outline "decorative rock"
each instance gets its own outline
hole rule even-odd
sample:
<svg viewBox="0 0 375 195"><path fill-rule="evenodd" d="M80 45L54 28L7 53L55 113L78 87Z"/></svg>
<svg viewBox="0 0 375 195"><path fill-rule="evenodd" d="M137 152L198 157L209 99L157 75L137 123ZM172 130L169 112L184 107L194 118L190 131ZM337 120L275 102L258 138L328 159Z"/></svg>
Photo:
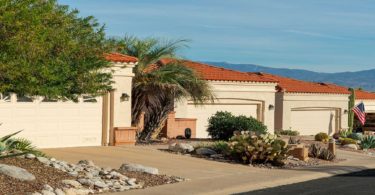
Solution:
<svg viewBox="0 0 375 195"><path fill-rule="evenodd" d="M3 174L8 176L11 177L18 179L22 181L31 181L35 180L35 176L27 171L27 170L14 166L7 165L3 164L0 164L0 174Z"/></svg>
<svg viewBox="0 0 375 195"><path fill-rule="evenodd" d="M196 150L196 154L201 155L209 156L217 154L216 151L213 150L208 148L199 148Z"/></svg>
<svg viewBox="0 0 375 195"><path fill-rule="evenodd" d="M102 188L106 188L107 186L108 185L100 181L96 181L94 184L95 187Z"/></svg>
<svg viewBox="0 0 375 195"><path fill-rule="evenodd" d="M212 154L214 155L210 155L210 157L216 159L223 158L225 157L221 154Z"/></svg>
<svg viewBox="0 0 375 195"><path fill-rule="evenodd" d="M73 180L62 180L61 182L62 184L71 186L76 188L80 188L81 187L81 183L77 181Z"/></svg>
<svg viewBox="0 0 375 195"><path fill-rule="evenodd" d="M130 171L143 172L156 175L160 173L159 172L157 168L149 167L138 164L123 164L120 168L120 170Z"/></svg>
<svg viewBox="0 0 375 195"><path fill-rule="evenodd" d="M349 144L345 145L342 147L347 148L357 150L358 150L358 146L355 144Z"/></svg>
<svg viewBox="0 0 375 195"><path fill-rule="evenodd" d="M41 191L42 195L56 195L53 191L43 190Z"/></svg>
<svg viewBox="0 0 375 195"><path fill-rule="evenodd" d="M42 195L42 194L38 192L35 192L30 194L28 195Z"/></svg>
<svg viewBox="0 0 375 195"><path fill-rule="evenodd" d="M93 193L92 190L86 189L78 189L71 188L67 189L64 189L65 194L68 195L89 195L87 194Z"/></svg>
<svg viewBox="0 0 375 195"><path fill-rule="evenodd" d="M56 195L65 195L65 192L62 190L58 188L56 189L54 190L56 191L54 191Z"/></svg>
<svg viewBox="0 0 375 195"><path fill-rule="evenodd" d="M173 143L169 145L169 150L176 152L186 153L190 153L190 152L194 151L194 147L192 145L184 143Z"/></svg>
<svg viewBox="0 0 375 195"><path fill-rule="evenodd" d="M88 160L80 160L78 163L78 164L83 165L91 166L95 166L96 165L92 162L94 161Z"/></svg>
<svg viewBox="0 0 375 195"><path fill-rule="evenodd" d="M36 157L38 161L44 164L45 164L49 165L50 164L50 160L46 159L48 158L42 157Z"/></svg>
<svg viewBox="0 0 375 195"><path fill-rule="evenodd" d="M29 159L33 159L37 157L33 154L29 153L30 154L26 154L25 157L25 158Z"/></svg>
<svg viewBox="0 0 375 195"><path fill-rule="evenodd" d="M50 191L54 191L54 190L50 185L46 184L43 186L43 190Z"/></svg>
<svg viewBox="0 0 375 195"><path fill-rule="evenodd" d="M87 179L82 178L78 179L78 182L83 185L91 187L94 186L94 182L88 179Z"/></svg>

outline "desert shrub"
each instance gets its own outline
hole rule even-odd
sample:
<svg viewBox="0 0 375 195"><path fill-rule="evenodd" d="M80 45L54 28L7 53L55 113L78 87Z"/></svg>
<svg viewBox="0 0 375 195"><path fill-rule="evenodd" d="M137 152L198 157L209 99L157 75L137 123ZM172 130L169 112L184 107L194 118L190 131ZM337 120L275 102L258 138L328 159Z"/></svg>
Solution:
<svg viewBox="0 0 375 195"><path fill-rule="evenodd" d="M361 141L360 146L361 144L362 149L366 149L375 148L375 136L364 136Z"/></svg>
<svg viewBox="0 0 375 195"><path fill-rule="evenodd" d="M328 134L323 132L321 132L315 135L315 141L328 142L329 138Z"/></svg>
<svg viewBox="0 0 375 195"><path fill-rule="evenodd" d="M298 136L299 134L299 132L294 130L288 129L290 130L282 130L277 132L277 134L282 135L294 136Z"/></svg>
<svg viewBox="0 0 375 195"><path fill-rule="evenodd" d="M363 136L363 134L361 133L352 133L347 136L347 138L350 138L356 140L362 140Z"/></svg>
<svg viewBox="0 0 375 195"><path fill-rule="evenodd" d="M277 139L277 135L267 134L263 134L257 135L254 133L245 133L245 134L234 136L230 139L229 143L230 153L231 157L236 160L241 161L246 164L259 163L271 163L274 165L282 165L287 156L287 152L288 150L286 142L282 140Z"/></svg>
<svg viewBox="0 0 375 195"><path fill-rule="evenodd" d="M238 116L235 116L229 112L221 112L221 111L216 113L216 114L209 118L209 125L207 130L209 134L213 139L222 140L228 140L233 136L233 132L236 131L250 131L255 132L260 134L265 133L266 133L267 129L267 127L253 117L247 117L242 115Z"/></svg>
<svg viewBox="0 0 375 195"><path fill-rule="evenodd" d="M23 155L29 153L35 154L37 156L44 156L44 154L36 149L29 140L24 139L20 138L12 138L16 135L22 131L18 131L18 132L13 133L0 138L0 159L5 158L18 156Z"/></svg>
<svg viewBox="0 0 375 195"><path fill-rule="evenodd" d="M216 141L218 142L214 142L211 146L211 149L215 150L216 152L224 155L228 155L230 150L229 145L227 142L223 141Z"/></svg>
<svg viewBox="0 0 375 195"><path fill-rule="evenodd" d="M357 144L357 140L356 140L349 138L340 138L339 141L341 145L356 144Z"/></svg>
<svg viewBox="0 0 375 195"><path fill-rule="evenodd" d="M309 148L309 157L323 159L323 160L327 160L331 161L335 159L335 155L332 152L325 148L320 147L318 144L311 144Z"/></svg>

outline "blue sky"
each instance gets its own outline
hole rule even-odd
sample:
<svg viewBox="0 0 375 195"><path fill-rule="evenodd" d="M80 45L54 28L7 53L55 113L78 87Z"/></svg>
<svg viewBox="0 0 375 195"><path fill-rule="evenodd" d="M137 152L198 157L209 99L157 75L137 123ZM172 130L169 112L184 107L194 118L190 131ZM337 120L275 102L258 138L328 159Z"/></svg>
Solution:
<svg viewBox="0 0 375 195"><path fill-rule="evenodd" d="M106 25L106 32L108 36L121 36L128 34L143 37L151 36L174 39L179 38L191 39L190 48L181 51L181 55L186 58L199 61L225 61L235 63L249 63L273 67L306 69L322 72L334 72L362 70L375 68L375 0L252 0L113 0L59 0L59 3L69 5L73 8L78 8L83 16L93 15L102 23Z"/></svg>

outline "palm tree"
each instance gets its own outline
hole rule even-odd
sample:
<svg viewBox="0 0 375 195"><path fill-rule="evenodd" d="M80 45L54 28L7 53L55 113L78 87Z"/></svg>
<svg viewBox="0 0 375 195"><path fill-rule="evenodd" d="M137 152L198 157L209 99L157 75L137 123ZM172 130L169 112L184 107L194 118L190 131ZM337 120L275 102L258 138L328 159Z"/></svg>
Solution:
<svg viewBox="0 0 375 195"><path fill-rule="evenodd" d="M144 129L138 136L139 141L148 141L157 137L163 127L168 115L174 108L174 102L187 98L192 100L196 104L208 101L213 101L213 94L207 81L200 79L200 76L193 70L183 65L183 61L179 60L173 60L169 63L162 65L158 63L161 59L168 58L172 58L177 59L177 51L186 46L187 40L176 40L172 41L153 38L140 39L132 36L125 36L125 38L118 40L110 40L110 44L120 53L136 57L138 58L138 63L134 69L135 77L133 78L132 95L132 125L138 124L141 113L145 112L145 122Z"/></svg>

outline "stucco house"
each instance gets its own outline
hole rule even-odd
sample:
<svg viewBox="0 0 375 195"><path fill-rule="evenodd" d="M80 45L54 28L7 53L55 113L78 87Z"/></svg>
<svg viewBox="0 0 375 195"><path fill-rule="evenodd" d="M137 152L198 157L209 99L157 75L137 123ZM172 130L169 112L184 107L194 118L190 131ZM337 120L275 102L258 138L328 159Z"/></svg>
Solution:
<svg viewBox="0 0 375 195"><path fill-rule="evenodd" d="M42 97L37 97L33 99L25 97L19 97L15 94L2 94L0 97L0 121L2 124L0 128L1 135L9 134L19 130L24 130L18 135L30 140L37 146L43 148L83 146L97 146L102 145L115 144L115 135L116 131L125 131L131 128L131 120L130 116L131 104L131 86L133 74L132 69L137 62L136 58L119 54L105 54L106 59L112 63L113 79L114 82L113 87L115 89L102 97L92 97L84 94L77 103L70 101L55 101L47 100ZM117 140L122 140L118 136Z"/></svg>
<svg viewBox="0 0 375 195"><path fill-rule="evenodd" d="M263 73L259 73L268 78L270 78L278 81L275 105L275 130L285 130L290 129L299 131L301 135L314 135L320 132L325 132L331 135L343 128L347 128L348 120L348 98L350 94L348 88L326 83L317 83L304 81Z"/></svg>
<svg viewBox="0 0 375 195"><path fill-rule="evenodd" d="M252 116L265 124L271 132L274 130L274 118L275 96L277 81L259 74L241 72L213 66L207 64L184 60L184 65L191 68L201 75L203 79L208 80L217 99L213 103L209 102L199 105L194 105L192 101L186 100L180 102L176 102L174 112L172 118L174 117L179 121L188 119L192 120L196 120L196 132L193 134L198 138L208 138L208 134L206 130L208 125L208 119L218 111L228 111L236 115ZM177 124L177 126L175 125L166 133L168 137L173 137L178 134L183 135L183 131L186 127ZM163 64L168 63L169 60L163 60L159 63Z"/></svg>
<svg viewBox="0 0 375 195"><path fill-rule="evenodd" d="M368 131L368 130L375 131L375 93L372 93L360 90L356 90L356 104L358 104L362 102L365 104L366 116L367 121L364 127L363 126L363 130Z"/></svg>

